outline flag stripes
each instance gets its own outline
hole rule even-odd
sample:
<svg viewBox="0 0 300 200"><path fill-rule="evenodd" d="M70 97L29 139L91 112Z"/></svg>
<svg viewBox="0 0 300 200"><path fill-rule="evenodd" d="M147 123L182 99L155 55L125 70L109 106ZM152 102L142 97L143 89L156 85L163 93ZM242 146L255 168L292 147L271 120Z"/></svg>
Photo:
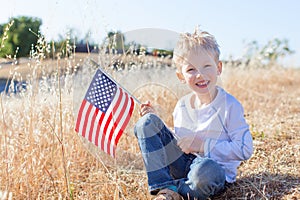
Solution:
<svg viewBox="0 0 300 200"><path fill-rule="evenodd" d="M86 95L81 104L78 114L75 130L88 140L97 146L102 150L115 158L115 151L119 140L124 130L129 122L134 109L134 98L131 96L108 77L102 71L97 72L88 90ZM95 78L97 76L100 78Z"/></svg>

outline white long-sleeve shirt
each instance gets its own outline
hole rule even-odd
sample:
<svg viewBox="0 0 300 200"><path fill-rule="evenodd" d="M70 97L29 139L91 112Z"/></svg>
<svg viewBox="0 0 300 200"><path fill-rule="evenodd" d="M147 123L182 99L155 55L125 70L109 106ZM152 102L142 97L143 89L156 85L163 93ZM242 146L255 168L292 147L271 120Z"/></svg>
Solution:
<svg viewBox="0 0 300 200"><path fill-rule="evenodd" d="M244 113L243 108L236 98L231 95L221 88L217 87L218 91L217 95L211 103L200 109L194 109L191 105L191 99L193 92L183 97L178 101L173 113L175 134L178 138L189 135L197 134L204 142L204 152L201 156L210 158L214 160L218 163L225 169L226 179L227 182L234 182L237 175L237 167L240 165L241 161L249 159L253 152L253 142L249 127L244 117Z"/></svg>

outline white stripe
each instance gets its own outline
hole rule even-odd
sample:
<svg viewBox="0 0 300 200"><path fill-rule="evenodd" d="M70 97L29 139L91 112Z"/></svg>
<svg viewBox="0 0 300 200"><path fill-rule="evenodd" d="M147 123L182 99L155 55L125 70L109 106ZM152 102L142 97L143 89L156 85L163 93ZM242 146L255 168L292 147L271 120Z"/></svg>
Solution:
<svg viewBox="0 0 300 200"><path fill-rule="evenodd" d="M94 107L93 105L89 115L86 129L85 138L88 139L89 139L89 135L90 129L92 124L91 123L94 113L96 109L95 105Z"/></svg>
<svg viewBox="0 0 300 200"><path fill-rule="evenodd" d="M95 119L94 127L93 128L92 139L92 143L96 144L96 134L97 128L99 121L100 118L103 112L100 110L99 110ZM98 144L99 146L99 143Z"/></svg>
<svg viewBox="0 0 300 200"><path fill-rule="evenodd" d="M100 132L98 140L98 144L101 145L101 142L102 138L105 125L108 119L109 115L112 111L113 107L112 105L116 104L116 102L120 93L119 88L117 88L117 91L112 102L111 103L106 112L102 122L101 123L100 129L99 133ZM106 144L104 142L104 148Z"/></svg>
<svg viewBox="0 0 300 200"><path fill-rule="evenodd" d="M126 95L125 97L124 92L122 92L123 95L117 110L116 109L115 113L112 113L112 120L107 130L107 133L111 133L110 132L113 128L114 122L115 122L117 118L121 113L120 113L126 99ZM108 152L108 150L107 146L108 142L109 134L106 134L105 140L104 142L105 148L105 152ZM121 93L118 95L121 96ZM119 91L120 91L119 87L118 90Z"/></svg>
<svg viewBox="0 0 300 200"><path fill-rule="evenodd" d="M129 114L130 108L132 104L131 102L130 95L128 95L128 105L126 105L126 110L125 110L123 115L121 119L120 118L120 122L117 125L116 130L113 134L110 146L110 152L113 152L113 148L115 144L115 141L116 137L121 129L121 128L124 123L126 119ZM123 104L122 108L124 106Z"/></svg>
<svg viewBox="0 0 300 200"><path fill-rule="evenodd" d="M89 102L86 101L85 106L82 112L81 118L80 121L79 132L82 136L83 130L83 128L86 116L87 110L89 106Z"/></svg>

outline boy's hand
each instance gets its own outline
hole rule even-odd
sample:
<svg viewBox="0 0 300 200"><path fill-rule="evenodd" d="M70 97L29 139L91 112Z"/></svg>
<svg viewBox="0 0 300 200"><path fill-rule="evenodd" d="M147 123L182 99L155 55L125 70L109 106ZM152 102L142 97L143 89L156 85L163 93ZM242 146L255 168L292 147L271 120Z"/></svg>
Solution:
<svg viewBox="0 0 300 200"><path fill-rule="evenodd" d="M200 136L196 134L190 134L192 135L185 136L179 139L177 143L179 147L180 147L183 152L187 154L196 152L197 153L204 153L204 142L201 136Z"/></svg>
<svg viewBox="0 0 300 200"><path fill-rule="evenodd" d="M152 106L150 102L150 101L145 102L147 103L143 103L140 105L140 109L139 112L140 116L143 116L148 113L155 113L155 110Z"/></svg>

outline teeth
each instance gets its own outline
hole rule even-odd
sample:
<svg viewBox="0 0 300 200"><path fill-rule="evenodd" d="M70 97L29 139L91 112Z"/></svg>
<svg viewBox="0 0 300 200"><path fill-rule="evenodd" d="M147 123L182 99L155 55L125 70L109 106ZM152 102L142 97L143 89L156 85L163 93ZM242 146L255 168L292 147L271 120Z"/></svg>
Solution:
<svg viewBox="0 0 300 200"><path fill-rule="evenodd" d="M207 85L207 81L199 83L196 84L202 86Z"/></svg>

